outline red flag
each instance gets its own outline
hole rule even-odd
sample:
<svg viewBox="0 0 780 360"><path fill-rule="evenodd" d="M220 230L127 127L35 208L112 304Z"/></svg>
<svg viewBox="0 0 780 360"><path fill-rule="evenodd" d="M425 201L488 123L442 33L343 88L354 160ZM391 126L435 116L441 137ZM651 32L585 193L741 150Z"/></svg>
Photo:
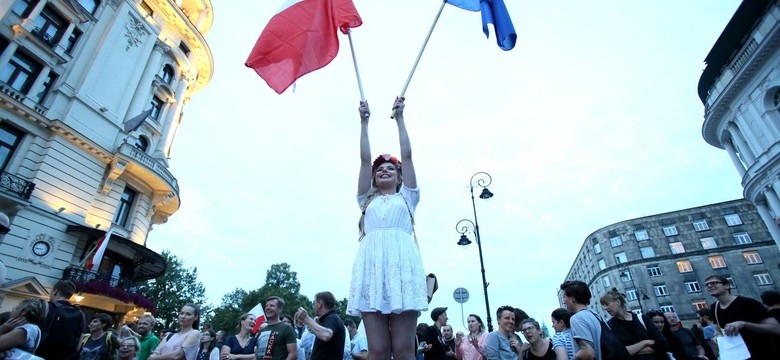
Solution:
<svg viewBox="0 0 780 360"><path fill-rule="evenodd" d="M86 269L91 271L92 269L98 270L103 257L112 233L113 233L113 227L110 227L108 231L98 240L95 252L93 254L88 260L86 264Z"/></svg>
<svg viewBox="0 0 780 360"><path fill-rule="evenodd" d="M308 73L321 68L330 63L338 53L339 45L337 28L346 34L349 29L362 25L362 20L351 0L288 0L282 10L272 17L259 37L245 64L257 72L273 90L280 94L299 78Z"/></svg>
<svg viewBox="0 0 780 360"><path fill-rule="evenodd" d="M266 318L264 314L264 303L260 302L262 303L259 303L248 312L249 313L256 316L256 320L255 325L252 331L253 333L257 333L262 323L266 322Z"/></svg>

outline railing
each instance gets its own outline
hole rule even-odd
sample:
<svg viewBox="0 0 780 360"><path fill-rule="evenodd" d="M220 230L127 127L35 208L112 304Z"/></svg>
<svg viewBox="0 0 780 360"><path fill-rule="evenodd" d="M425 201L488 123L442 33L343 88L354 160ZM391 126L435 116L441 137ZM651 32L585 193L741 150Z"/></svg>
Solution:
<svg viewBox="0 0 780 360"><path fill-rule="evenodd" d="M736 73L746 64L748 60L758 47L758 43L752 37L750 40L741 50L739 54L734 60L730 66L732 70Z"/></svg>
<svg viewBox="0 0 780 360"><path fill-rule="evenodd" d="M23 93L15 89L11 86L3 82L0 82L0 92L1 92L16 100L20 102L22 102L26 97Z"/></svg>
<svg viewBox="0 0 780 360"><path fill-rule="evenodd" d="M119 149L121 153L131 158L149 169L159 176L169 184L178 196L179 191L179 187L176 179L165 166L158 161L134 146L126 143Z"/></svg>
<svg viewBox="0 0 780 360"><path fill-rule="evenodd" d="M18 176L11 174L7 172L3 172L0 175L0 189L17 195L21 198L25 200L30 200L31 194L35 187L35 183L33 183Z"/></svg>
<svg viewBox="0 0 780 360"><path fill-rule="evenodd" d="M91 271L81 267L73 266L68 266L63 272L62 280L69 280L75 283L103 282L114 288L120 288L126 291L134 292L137 290L135 283L128 279L123 277L112 276L111 273Z"/></svg>
<svg viewBox="0 0 780 360"><path fill-rule="evenodd" d="M34 36L46 44L50 47L54 47L56 45L56 41L55 40L52 36L47 33L42 31L40 27L35 27L31 32Z"/></svg>

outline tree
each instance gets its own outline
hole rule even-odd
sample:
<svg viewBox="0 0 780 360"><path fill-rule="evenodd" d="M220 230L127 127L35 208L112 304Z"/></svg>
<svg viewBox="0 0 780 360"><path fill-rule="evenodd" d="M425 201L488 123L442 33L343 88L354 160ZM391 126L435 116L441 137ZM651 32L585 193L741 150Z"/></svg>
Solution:
<svg viewBox="0 0 780 360"><path fill-rule="evenodd" d="M221 306L215 309L211 322L212 326L216 329L220 330L224 330L229 334L235 334L236 332L235 328L241 315L248 310L243 308L243 302L248 294L245 290L237 288L235 290L223 296Z"/></svg>
<svg viewBox="0 0 780 360"><path fill-rule="evenodd" d="M205 304L205 288L197 278L197 267L185 268L181 259L166 250L161 253L167 264L166 270L162 276L149 280L144 284L140 284L138 292L153 301L157 308L156 318L166 328L178 327L178 315L180 310L185 304L192 303L200 305L201 323L205 322L204 315L210 312L209 306Z"/></svg>

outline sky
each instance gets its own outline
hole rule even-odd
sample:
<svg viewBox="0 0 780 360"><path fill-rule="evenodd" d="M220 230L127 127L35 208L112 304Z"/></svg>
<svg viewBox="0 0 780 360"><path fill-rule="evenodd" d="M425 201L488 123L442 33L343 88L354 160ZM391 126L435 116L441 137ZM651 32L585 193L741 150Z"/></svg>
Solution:
<svg viewBox="0 0 780 360"><path fill-rule="evenodd" d="M517 47L505 53L481 32L481 15L446 5L406 94L405 120L411 139L421 200L415 213L416 230L425 270L437 274L440 287L430 307L447 306L450 324L465 330L461 313L486 315L477 245L458 246L457 221L473 217L468 181L477 171L491 174L493 198L476 202L492 313L500 305L518 306L539 320L549 323L549 314L558 307L557 292L586 237L598 229L623 220L741 198L740 179L726 152L706 144L701 135L703 108L696 91L707 54L740 3L734 0L584 1L505 1L518 35ZM211 84L191 98L172 149L170 169L181 185L181 208L164 224L154 226L147 243L155 251L169 250L191 267L196 267L210 303L218 307L223 295L237 288L251 290L263 286L267 269L274 263L288 262L301 283L301 293L312 298L318 291L329 290L339 299L348 297L352 263L358 247L357 223L360 213L355 197L359 164L359 94L346 36L341 35L341 52L331 64L298 80L295 90L278 95L244 63L262 29L284 1L214 1L214 25L206 36L216 64ZM365 24L352 32L364 89L372 111L369 130L373 155L398 152L397 128L389 115L441 3L433 0L354 0ZM462 307L453 300L453 291L462 286L472 295ZM429 311L419 321L431 323Z"/></svg>

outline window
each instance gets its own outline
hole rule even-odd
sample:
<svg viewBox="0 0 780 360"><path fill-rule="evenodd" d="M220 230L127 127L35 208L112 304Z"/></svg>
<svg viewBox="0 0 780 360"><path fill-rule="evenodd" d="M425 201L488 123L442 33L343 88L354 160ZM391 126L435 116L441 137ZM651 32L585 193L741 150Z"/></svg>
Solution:
<svg viewBox="0 0 780 360"><path fill-rule="evenodd" d="M655 254L652 246L647 246L649 247L641 247L640 250L642 257L643 258L650 258L655 256Z"/></svg>
<svg viewBox="0 0 780 360"><path fill-rule="evenodd" d="M40 104L44 101L50 90L52 88L52 84L56 81L57 75L53 72L49 72L46 79L43 83L39 92L34 96L33 100Z"/></svg>
<svg viewBox="0 0 780 360"><path fill-rule="evenodd" d="M682 260L676 262L679 272L682 273L692 272L693 271L691 262L688 260Z"/></svg>
<svg viewBox="0 0 780 360"><path fill-rule="evenodd" d="M740 232L742 233L737 233L733 234L733 237L736 243L736 244L741 245L748 244L752 243L752 239L750 238L749 234L745 232Z"/></svg>
<svg viewBox="0 0 780 360"><path fill-rule="evenodd" d="M654 291L656 296L664 296L669 295L668 289L666 285L655 285L654 287Z"/></svg>
<svg viewBox="0 0 780 360"><path fill-rule="evenodd" d="M716 255L718 256L712 256L708 257L709 262L712 268L714 269L721 268L725 268L726 266L725 260L724 260L722 256Z"/></svg>
<svg viewBox="0 0 780 360"><path fill-rule="evenodd" d="M692 306L694 310L694 311L698 311L702 309L706 309L710 307L709 306L706 302L705 300L701 299L694 299L696 300L692 300Z"/></svg>
<svg viewBox="0 0 780 360"><path fill-rule="evenodd" d="M34 0L16 0L13 5L12 10L13 12L21 17L26 17L32 9L32 1Z"/></svg>
<svg viewBox="0 0 780 360"><path fill-rule="evenodd" d="M188 57L190 53L190 48L183 42L185 41L181 41L179 45L179 49L184 53L185 57Z"/></svg>
<svg viewBox="0 0 780 360"><path fill-rule="evenodd" d="M126 228L128 220L130 217L131 209L135 200L137 196L137 192L128 186L126 186L124 191L120 198L115 216L112 222Z"/></svg>
<svg viewBox="0 0 780 360"><path fill-rule="evenodd" d="M617 263L619 264L627 262L627 258L625 252L621 252L614 255Z"/></svg>
<svg viewBox="0 0 780 360"><path fill-rule="evenodd" d="M693 221L693 224L694 230L698 232L703 231L709 230L708 222L704 219L700 219L702 220L697 220Z"/></svg>
<svg viewBox="0 0 780 360"><path fill-rule="evenodd" d="M664 226L663 229L664 235L668 237L678 235L678 232L675 225Z"/></svg>
<svg viewBox="0 0 780 360"><path fill-rule="evenodd" d="M622 239L620 236L616 236L611 238L610 239L611 246L614 247L621 246L622 244Z"/></svg>
<svg viewBox="0 0 780 360"><path fill-rule="evenodd" d="M599 258L598 263L599 270L604 270L606 268L606 264L604 259L600 259Z"/></svg>
<svg viewBox="0 0 780 360"><path fill-rule="evenodd" d="M65 49L66 53L71 54L72 54L75 47L82 34L82 33L79 29L74 29L68 38L65 45Z"/></svg>
<svg viewBox="0 0 780 360"><path fill-rule="evenodd" d="M30 32L35 36L51 47L57 44L62 34L68 26L68 22L63 17L50 7L46 6L39 15L34 18L34 22L35 28Z"/></svg>
<svg viewBox="0 0 780 360"><path fill-rule="evenodd" d="M94 15L100 2L99 0L78 0L78 3L85 9L90 13Z"/></svg>
<svg viewBox="0 0 780 360"><path fill-rule="evenodd" d="M602 282L604 286L604 288L609 288L611 286L611 282L608 276L604 276L603 278L602 276Z"/></svg>
<svg viewBox="0 0 780 360"><path fill-rule="evenodd" d="M716 243L714 238L712 237L706 237L700 239L701 244L703 249L712 249L717 248L717 243Z"/></svg>
<svg viewBox="0 0 780 360"><path fill-rule="evenodd" d="M636 230L634 233L637 241L646 240L650 239L649 238L649 234L648 236L647 230L643 229L639 230Z"/></svg>
<svg viewBox="0 0 780 360"><path fill-rule="evenodd" d="M150 104L152 109L150 116L153 119L158 120L164 104L164 101L158 97L157 96L153 96L153 97Z"/></svg>
<svg viewBox="0 0 780 360"><path fill-rule="evenodd" d="M599 254L603 251L601 251L600 243L594 243L593 248L594 248L594 252L595 254Z"/></svg>
<svg viewBox="0 0 780 360"><path fill-rule="evenodd" d="M669 244L672 254L676 254L685 253L685 249L682 242L674 242Z"/></svg>
<svg viewBox="0 0 780 360"><path fill-rule="evenodd" d="M166 64L162 69L159 75L164 82L170 85L172 81L174 76L174 72L173 68L170 64Z"/></svg>
<svg viewBox="0 0 780 360"><path fill-rule="evenodd" d="M728 214L724 216L725 221L728 226L736 226L741 225L743 224L739 215L740 214Z"/></svg>
<svg viewBox="0 0 780 360"><path fill-rule="evenodd" d="M636 291L635 289L627 289L625 290L626 294L626 299L630 301L637 300L637 296Z"/></svg>
<svg viewBox="0 0 780 360"><path fill-rule="evenodd" d="M4 171L10 159L13 155L23 135L23 133L12 127L6 125L6 123L0 123L0 170Z"/></svg>
<svg viewBox="0 0 780 360"><path fill-rule="evenodd" d="M726 278L729 283L729 284L732 289L738 287L731 276L727 276Z"/></svg>
<svg viewBox="0 0 780 360"><path fill-rule="evenodd" d="M757 273L753 274L753 276L758 286L759 285L769 285L773 284L773 281L768 272L760 272L762 273Z"/></svg>
<svg viewBox="0 0 780 360"><path fill-rule="evenodd" d="M749 264L759 264L763 262L758 252L759 251L746 251L742 253L748 265Z"/></svg>
<svg viewBox="0 0 780 360"><path fill-rule="evenodd" d="M146 137L142 136L139 136L139 137L134 145L137 148L144 152L148 149L149 142Z"/></svg>
<svg viewBox="0 0 780 360"><path fill-rule="evenodd" d="M662 305L661 307L660 305L660 310L663 312L675 312L675 309L673 305Z"/></svg>
<svg viewBox="0 0 780 360"><path fill-rule="evenodd" d="M145 2L147 1L141 1L141 8L150 16L151 16L155 13L154 12L150 6Z"/></svg>
<svg viewBox="0 0 780 360"><path fill-rule="evenodd" d="M689 282L685 282L685 287L688 293L690 293L701 292L701 288L699 283L697 282L699 281L693 281Z"/></svg>
<svg viewBox="0 0 780 360"><path fill-rule="evenodd" d="M657 277L662 276L662 273L660 267L656 266L648 266L648 273L650 277Z"/></svg>
<svg viewBox="0 0 780 360"><path fill-rule="evenodd" d="M17 51L5 66L0 71L0 81L4 82L16 90L24 93L28 92L35 79L35 75L41 70L41 66L30 57L21 52Z"/></svg>
<svg viewBox="0 0 780 360"><path fill-rule="evenodd" d="M623 282L627 282L632 280L632 277L630 271L626 270L627 271L623 271L620 273L620 277Z"/></svg>

